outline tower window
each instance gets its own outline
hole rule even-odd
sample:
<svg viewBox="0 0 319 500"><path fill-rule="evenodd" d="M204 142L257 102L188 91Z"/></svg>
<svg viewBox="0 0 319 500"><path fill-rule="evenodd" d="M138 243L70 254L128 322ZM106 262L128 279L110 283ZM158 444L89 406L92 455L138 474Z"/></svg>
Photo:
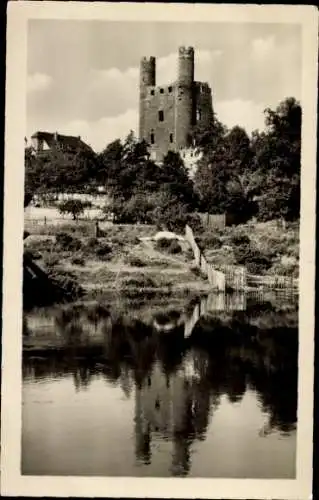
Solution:
<svg viewBox="0 0 319 500"><path fill-rule="evenodd" d="M160 90L161 95L162 94L164 93L164 89L162 87Z"/></svg>
<svg viewBox="0 0 319 500"><path fill-rule="evenodd" d="M151 133L150 138L151 140L151 144L154 144L155 142L155 138L154 133Z"/></svg>
<svg viewBox="0 0 319 500"><path fill-rule="evenodd" d="M202 111L198 110L196 112L196 120L199 121L201 120L201 112Z"/></svg>
<svg viewBox="0 0 319 500"><path fill-rule="evenodd" d="M169 93L173 92L172 91L172 86L169 86L168 89Z"/></svg>
<svg viewBox="0 0 319 500"><path fill-rule="evenodd" d="M161 109L158 113L159 121L162 122L164 121L164 111L162 110Z"/></svg>
<svg viewBox="0 0 319 500"><path fill-rule="evenodd" d="M153 97L154 94L154 92L153 88L150 92L150 93Z"/></svg>
<svg viewBox="0 0 319 500"><path fill-rule="evenodd" d="M174 134L170 133L170 143L173 143L173 135Z"/></svg>

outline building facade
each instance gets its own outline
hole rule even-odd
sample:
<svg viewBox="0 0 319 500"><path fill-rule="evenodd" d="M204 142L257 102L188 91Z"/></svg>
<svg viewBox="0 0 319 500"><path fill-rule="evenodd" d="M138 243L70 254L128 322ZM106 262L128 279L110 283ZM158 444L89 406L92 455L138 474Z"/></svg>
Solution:
<svg viewBox="0 0 319 500"><path fill-rule="evenodd" d="M178 74L175 82L162 86L156 86L156 57L142 58L140 66L140 78L139 137L147 142L150 148L151 158L160 162L168 151L179 151L192 146L192 132L195 126L209 126L213 116L212 93L208 84L194 81L194 72L195 68L193 47L180 47L178 53Z"/></svg>

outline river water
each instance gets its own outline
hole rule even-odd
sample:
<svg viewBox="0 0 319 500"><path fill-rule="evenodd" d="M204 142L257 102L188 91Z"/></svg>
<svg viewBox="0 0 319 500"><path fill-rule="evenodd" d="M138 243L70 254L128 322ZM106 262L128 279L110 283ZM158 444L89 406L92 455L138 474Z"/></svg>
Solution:
<svg viewBox="0 0 319 500"><path fill-rule="evenodd" d="M36 475L126 476L240 478L295 478L298 335L297 302L292 296L274 297L214 296L189 302L170 299L165 301L129 302L119 299L103 305L81 304L33 310L24 314L22 474Z"/></svg>

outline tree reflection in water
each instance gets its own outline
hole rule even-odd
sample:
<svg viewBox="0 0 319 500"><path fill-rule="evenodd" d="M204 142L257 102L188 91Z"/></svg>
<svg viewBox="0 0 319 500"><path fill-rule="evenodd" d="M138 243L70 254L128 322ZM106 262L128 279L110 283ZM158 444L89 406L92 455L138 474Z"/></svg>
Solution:
<svg viewBox="0 0 319 500"><path fill-rule="evenodd" d="M55 336L59 335L62 341L59 349L33 349L32 353L25 350L23 362L23 377L29 379L72 376L77 391L88 388L93 378L105 379L107 383L120 386L126 398L135 398L134 432L136 461L149 465L152 460L152 442L160 439L172 443L171 475L186 476L190 468L191 446L194 441L205 439L209 423L220 403L221 397L225 395L231 404L240 404L247 390L256 392L262 410L268 417L268 421L260 431L260 436L266 436L274 430L289 434L295 427L297 403L297 376L298 330L291 312L286 325L283 313L274 311L269 304L262 309L252 305L242 312L234 311L227 316L220 313L201 316L197 320L189 336L185 340L183 324L165 335L160 335L153 329L152 324L134 316L130 312L122 315L108 307L97 306L60 309L55 310ZM24 321L24 331L28 333L26 342L37 338L37 331L32 331L26 315ZM274 327L280 314L281 327Z"/></svg>

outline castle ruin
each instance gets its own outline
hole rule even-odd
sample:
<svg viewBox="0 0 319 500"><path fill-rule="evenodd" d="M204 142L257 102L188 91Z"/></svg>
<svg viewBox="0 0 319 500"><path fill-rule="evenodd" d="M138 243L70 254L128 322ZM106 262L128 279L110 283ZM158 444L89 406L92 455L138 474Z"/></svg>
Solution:
<svg viewBox="0 0 319 500"><path fill-rule="evenodd" d="M159 163L169 150L177 152L192 146L192 132L195 125L209 126L213 115L211 88L207 83L194 81L194 47L180 47L178 53L178 71L177 80L173 83L161 86L156 86L156 57L142 58L140 66L140 96L139 119L139 137L149 143L151 158Z"/></svg>

